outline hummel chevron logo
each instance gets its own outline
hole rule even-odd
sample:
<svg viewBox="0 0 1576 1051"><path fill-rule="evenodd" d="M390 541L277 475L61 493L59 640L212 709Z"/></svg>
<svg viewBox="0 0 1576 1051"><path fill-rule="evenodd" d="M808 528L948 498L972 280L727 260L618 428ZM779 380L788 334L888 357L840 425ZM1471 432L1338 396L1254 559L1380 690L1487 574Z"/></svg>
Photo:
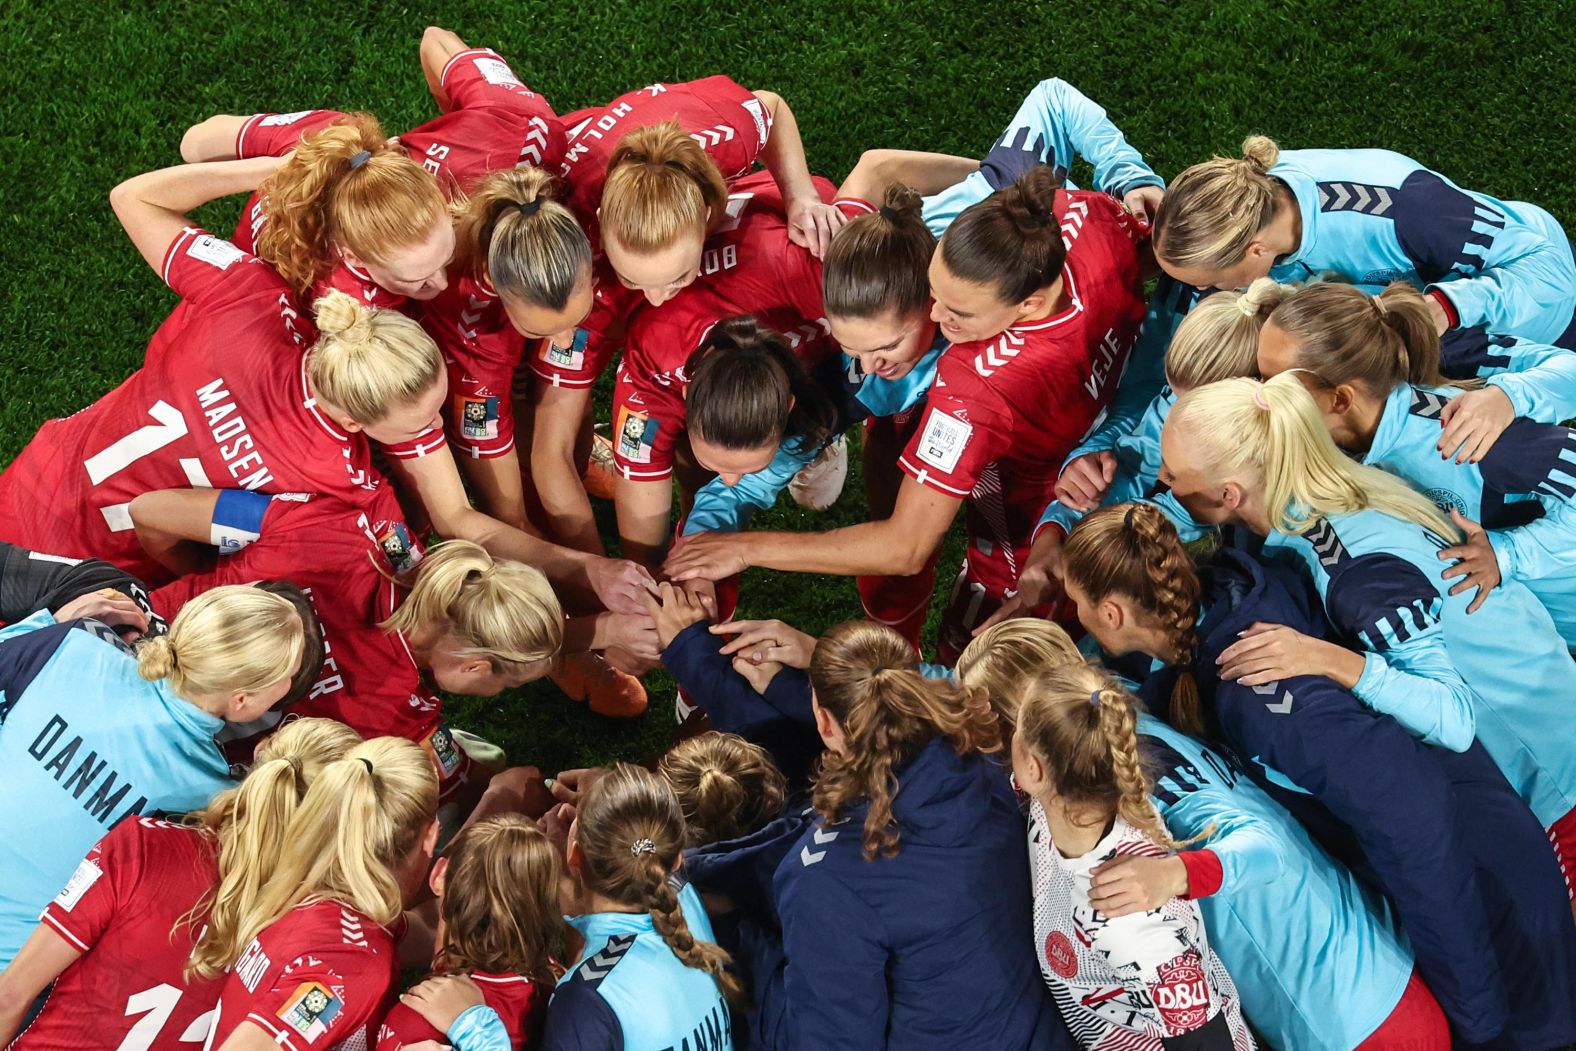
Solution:
<svg viewBox="0 0 1576 1051"><path fill-rule="evenodd" d="M830 334L830 324L825 318L820 318L783 333L793 348L798 348L801 344Z"/></svg>
<svg viewBox="0 0 1576 1051"><path fill-rule="evenodd" d="M1025 338L1007 329L1003 334L1001 339L987 347L985 351L976 356L974 364L977 372L984 378L993 375L995 369L1005 365L1020 353L1025 342Z"/></svg>
<svg viewBox="0 0 1576 1051"><path fill-rule="evenodd" d="M1384 187L1342 182L1318 183L1321 211L1330 212L1352 211L1377 216L1385 216L1393 205L1392 189Z"/></svg>
<svg viewBox="0 0 1576 1051"><path fill-rule="evenodd" d="M1293 705L1293 695L1287 690L1282 693L1279 702L1265 701L1265 708L1275 714L1289 714ZM1251 687L1254 692L1261 696L1273 696L1280 687L1279 681Z"/></svg>
<svg viewBox="0 0 1576 1051"><path fill-rule="evenodd" d="M819 862L825 858L827 850L812 851L807 843L801 850L800 858L803 866L808 867ZM840 833L836 831L827 831L821 827L813 830L813 839L816 844L824 846L834 841Z"/></svg>
<svg viewBox="0 0 1576 1051"><path fill-rule="evenodd" d="M704 148L718 145L723 142L732 140L737 136L731 125L721 124L711 128L705 129L692 133L690 137Z"/></svg>
<svg viewBox="0 0 1576 1051"><path fill-rule="evenodd" d="M1327 568L1338 564L1348 556L1344 547L1329 522L1324 519L1320 519L1304 534L1313 547L1322 565Z"/></svg>
<svg viewBox="0 0 1576 1051"><path fill-rule="evenodd" d="M548 129L545 121L538 117L532 117L528 123L528 128L520 154L521 163L529 163L535 166L540 166L543 159L543 152L548 146Z"/></svg>
<svg viewBox="0 0 1576 1051"><path fill-rule="evenodd" d="M635 934L610 937L605 947L593 956L587 958L577 970L577 974L581 979L595 983L606 977L635 942Z"/></svg>
<svg viewBox="0 0 1576 1051"><path fill-rule="evenodd" d="M1440 418L1444 406L1448 403L1448 399L1434 393L1413 387L1412 398L1409 411L1413 415L1425 418L1434 419Z"/></svg>

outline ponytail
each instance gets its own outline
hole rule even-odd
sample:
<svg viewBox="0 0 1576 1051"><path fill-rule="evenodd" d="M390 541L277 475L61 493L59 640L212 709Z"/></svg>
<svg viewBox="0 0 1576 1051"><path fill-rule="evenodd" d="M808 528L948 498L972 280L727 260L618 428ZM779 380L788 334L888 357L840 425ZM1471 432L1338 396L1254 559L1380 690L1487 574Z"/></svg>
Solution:
<svg viewBox="0 0 1576 1051"><path fill-rule="evenodd" d="M252 912L264 887L270 882L286 840L286 831L307 789L326 765L339 759L362 741L357 733L344 724L325 718L304 718L287 723L258 746L252 768L240 786L222 792L192 820L204 835L216 843L219 879L177 925L200 930L183 971L186 978L217 978L242 950L239 925Z"/></svg>
<svg viewBox="0 0 1576 1051"><path fill-rule="evenodd" d="M445 374L443 361L433 340L416 321L396 311L366 307L344 292L332 291L314 303L320 338L310 351L307 367L313 397L339 410L361 426L374 425L402 406L407 405L432 389Z"/></svg>
<svg viewBox="0 0 1576 1051"><path fill-rule="evenodd" d="M497 814L467 825L446 848L448 863L439 908L444 924L444 941L435 958L435 974L474 972L523 974L548 988L555 982L554 961L565 958L571 937L560 910L560 887L565 873L559 851L533 823L519 814Z"/></svg>
<svg viewBox="0 0 1576 1051"><path fill-rule="evenodd" d="M704 238L724 216L729 188L715 162L677 121L667 121L632 130L620 142L609 161L599 214L603 242L615 241L629 253L648 256L686 237Z"/></svg>
<svg viewBox="0 0 1576 1051"><path fill-rule="evenodd" d="M1173 388L1190 389L1224 379L1256 375L1259 334L1272 311L1296 290L1293 286L1281 284L1269 278L1259 278L1243 291L1223 291L1215 293L1198 302L1183 319L1173 335L1165 356L1165 370L1168 382Z"/></svg>
<svg viewBox="0 0 1576 1051"><path fill-rule="evenodd" d="M1152 784L1145 772L1137 731L1138 701L1102 670L1083 664L1067 664L1045 670L1025 683L1017 736L1044 765L1057 797L1070 813L1074 807L1097 810L1099 824L1116 814L1160 845L1176 848L1205 839L1215 831L1213 825L1193 840L1177 841L1167 831L1151 798Z"/></svg>
<svg viewBox="0 0 1576 1051"><path fill-rule="evenodd" d="M272 264L299 297L307 296L316 280L333 268L333 245L343 246L365 261L381 262L402 248L420 244L447 215L443 196L434 178L384 133L375 116L355 112L302 139L284 163L264 181L260 189L267 220L256 237L258 255Z"/></svg>
<svg viewBox="0 0 1576 1051"><path fill-rule="evenodd" d="M557 656L563 645L563 613L554 591L539 570L520 562L494 558L474 542L453 539L434 546L402 581L410 590L395 612L378 626L427 643L451 633L461 645L455 656L487 658L496 672L522 669Z"/></svg>
<svg viewBox="0 0 1576 1051"><path fill-rule="evenodd" d="M559 198L559 181L538 167L522 167L489 173L465 198L456 200L456 262L462 272L487 279L499 295L556 311L564 310L575 289L591 279L592 251L587 235Z"/></svg>
<svg viewBox="0 0 1576 1051"><path fill-rule="evenodd" d="M1061 185L1050 166L1038 165L1025 172L1013 183L966 209L956 218L941 239L940 252L947 269L961 280L992 287L1001 303L1015 303L1054 283L1062 274L1066 253L1059 222L1054 213L1055 194Z"/></svg>
<svg viewBox="0 0 1576 1051"><path fill-rule="evenodd" d="M1084 664L1084 658L1064 629L1053 621L1031 618L1014 618L993 625L972 639L959 656L955 668L957 678L965 686L985 693L1002 724L1005 738L1010 736L1017 724L1020 699L1026 682L1045 668L1071 663Z"/></svg>
<svg viewBox="0 0 1576 1051"><path fill-rule="evenodd" d="M731 1004L743 1002L743 987L729 969L733 961L727 952L717 945L697 940L686 923L672 875L684 845L685 829L680 804L665 781L645 769L621 763L596 780L584 794L577 815L574 835L582 857L581 879L586 888L623 905L642 907L651 915L655 929L681 963L712 975Z"/></svg>
<svg viewBox="0 0 1576 1051"><path fill-rule="evenodd" d="M308 788L282 835L284 845L273 879L264 885L249 910L238 917L232 943L237 954L267 927L304 902L332 898L379 925L391 925L404 911L398 870L410 858L436 813L439 780L433 762L419 745L401 738L381 737L357 745L342 758L325 766ZM235 963L235 956L215 961L226 967Z"/></svg>
<svg viewBox="0 0 1576 1051"><path fill-rule="evenodd" d="M678 743L661 758L657 772L671 786L684 814L687 848L730 840L754 832L779 815L786 801L786 781L765 749L733 734L711 731Z"/></svg>
<svg viewBox="0 0 1576 1051"><path fill-rule="evenodd" d="M898 854L901 839L891 809L898 785L897 772L934 738L943 737L959 755L999 752L1003 746L999 721L985 692L923 677L913 650L892 628L870 622L853 620L830 629L818 643L808 672L817 703L837 720L848 740L845 753L825 753L813 793L813 804L828 825L840 821L844 809L860 800L868 800L869 808L862 833L863 855L869 860Z"/></svg>
<svg viewBox="0 0 1576 1051"><path fill-rule="evenodd" d="M1312 398L1295 374L1283 373L1263 383L1249 379L1228 380L1199 388L1180 397L1168 416L1167 427L1183 428L1206 476L1217 481L1237 476L1245 487L1261 492L1271 528L1282 533L1301 534L1322 516L1372 509L1416 524L1457 542L1462 534L1431 501L1388 472L1353 462L1336 447Z"/></svg>
<svg viewBox="0 0 1576 1051"><path fill-rule="evenodd" d="M171 691L193 702L240 693L256 693L296 675L304 657L306 626L288 599L247 585L225 585L205 591L182 607L166 634L143 640L136 650L138 669L143 680L168 680Z"/></svg>
<svg viewBox="0 0 1576 1051"><path fill-rule="evenodd" d="M1279 148L1272 139L1255 135L1244 140L1241 159L1217 157L1186 169L1167 189L1154 218L1153 239L1156 256L1171 268L1198 268L1214 273L1234 266L1245 258L1249 246L1274 217L1278 195L1284 190L1284 183L1268 173L1279 158Z"/></svg>
<svg viewBox="0 0 1576 1051"><path fill-rule="evenodd" d="M1063 543L1064 579L1096 602L1116 594L1135 604L1146 617L1147 625L1166 634L1168 652L1161 655L1166 662L1180 668L1170 696L1169 723L1194 736L1205 736L1206 724L1192 666L1198 644L1196 629L1202 587L1195 566L1167 516L1151 503L1125 503L1100 508L1078 521Z"/></svg>
<svg viewBox="0 0 1576 1051"><path fill-rule="evenodd" d="M864 320L892 315L902 319L929 312L930 296L928 270L937 241L923 220L921 195L908 186L894 185L888 188L879 211L852 219L833 237L823 264L823 299L826 313L833 317Z"/></svg>
<svg viewBox="0 0 1576 1051"><path fill-rule="evenodd" d="M1362 388L1366 394L1382 399L1396 386L1407 383L1429 386L1477 387L1482 381L1451 381L1440 373L1441 344L1424 296L1406 282L1397 280L1375 297L1352 285L1330 282L1311 285L1295 293L1275 308L1269 319L1297 344L1297 367L1328 389L1345 383Z"/></svg>
<svg viewBox="0 0 1576 1051"><path fill-rule="evenodd" d="M727 449L752 449L780 444L786 436L797 438L804 447L817 448L833 435L838 412L831 398L812 378L783 335L761 326L754 317L746 315L717 323L684 366L688 382L684 395L690 425L704 440Z"/></svg>

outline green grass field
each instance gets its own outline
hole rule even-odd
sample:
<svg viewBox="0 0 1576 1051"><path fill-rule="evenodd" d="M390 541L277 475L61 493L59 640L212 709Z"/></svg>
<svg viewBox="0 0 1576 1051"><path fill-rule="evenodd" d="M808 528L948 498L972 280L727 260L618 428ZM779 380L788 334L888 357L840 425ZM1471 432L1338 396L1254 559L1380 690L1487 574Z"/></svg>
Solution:
<svg viewBox="0 0 1576 1051"><path fill-rule="evenodd" d="M1097 99L1164 176L1237 144L1249 131L1270 134L1288 146L1383 146L1411 154L1475 190L1542 203L1567 223L1576 220L1576 193L1567 181L1576 81L1561 4L1550 0L1452 4L1153 0L1113 4L853 0L840 4L739 4L731 0L614 0L599 4L441 0L428 4L236 0L167 4L54 3L0 8L0 158L0 267L9 287L0 305L0 460L9 460L44 420L85 406L139 365L149 336L175 303L126 242L106 203L107 190L129 174L177 162L180 133L206 115L327 106L371 109L397 130L434 116L416 60L422 27L436 23L500 52L564 113L646 83L723 73L784 95L798 115L813 170L840 179L865 147L890 146L980 155L1033 83L1055 74ZM671 683L653 675L653 711L633 725L602 721L544 687L490 700L456 699L451 721L506 745L512 760L554 769L655 753L671 730ZM812 633L858 612L852 582L753 572L746 577L740 616L780 616ZM785 501L762 524L799 529L856 521L863 507L857 476L832 514L811 517ZM215 230L232 228L238 200L212 204L202 217Z"/></svg>

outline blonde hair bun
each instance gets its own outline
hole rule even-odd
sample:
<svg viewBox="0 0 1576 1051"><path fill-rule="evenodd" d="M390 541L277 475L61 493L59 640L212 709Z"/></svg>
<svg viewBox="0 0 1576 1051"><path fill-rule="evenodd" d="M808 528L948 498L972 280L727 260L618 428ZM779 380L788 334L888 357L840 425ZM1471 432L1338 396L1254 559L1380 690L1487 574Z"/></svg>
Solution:
<svg viewBox="0 0 1576 1051"><path fill-rule="evenodd" d="M338 338L348 344L362 344L371 340L373 333L373 312L347 293L335 289L315 301L314 308L317 326L321 334Z"/></svg>

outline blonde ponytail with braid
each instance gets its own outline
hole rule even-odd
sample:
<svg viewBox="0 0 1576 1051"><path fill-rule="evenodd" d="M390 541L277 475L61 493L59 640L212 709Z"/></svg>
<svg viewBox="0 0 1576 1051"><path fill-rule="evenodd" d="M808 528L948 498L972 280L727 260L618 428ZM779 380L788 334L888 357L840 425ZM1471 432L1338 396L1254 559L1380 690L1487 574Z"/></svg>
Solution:
<svg viewBox="0 0 1576 1051"><path fill-rule="evenodd" d="M731 1004L739 1005L744 1001L742 985L730 969L732 961L728 953L717 945L696 939L685 920L672 874L685 843L685 824L679 803L668 783L645 769L621 763L596 780L585 793L576 816L574 839L581 857L580 879L586 888L612 901L645 909L651 915L654 928L681 963L712 975Z"/></svg>
<svg viewBox="0 0 1576 1051"><path fill-rule="evenodd" d="M1070 663L1046 669L1023 684L1017 733L1021 745L1043 764L1058 801L1068 812L1094 815L1088 824L1103 824L1115 814L1156 842L1175 849L1208 837L1213 827L1191 841L1173 840L1151 800L1152 782L1146 771L1137 733L1138 701L1103 670L1084 664Z"/></svg>

